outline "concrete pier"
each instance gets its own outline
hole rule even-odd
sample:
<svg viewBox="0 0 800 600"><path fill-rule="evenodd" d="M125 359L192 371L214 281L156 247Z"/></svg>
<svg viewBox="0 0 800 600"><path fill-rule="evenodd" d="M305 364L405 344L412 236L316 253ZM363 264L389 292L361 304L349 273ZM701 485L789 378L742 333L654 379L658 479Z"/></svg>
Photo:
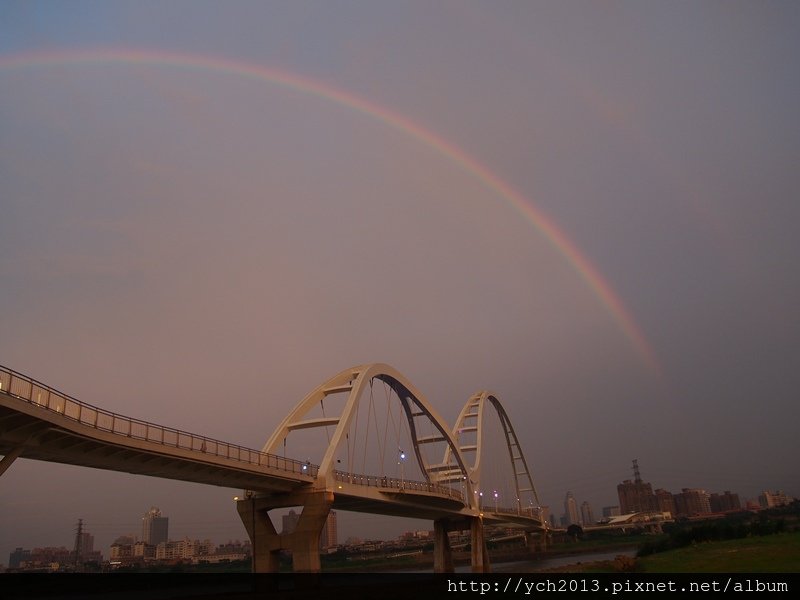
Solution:
<svg viewBox="0 0 800 600"><path fill-rule="evenodd" d="M291 551L294 572L303 572L318 573L321 569L319 546L319 539L333 502L333 492L315 491L303 495L302 509L297 526L291 533L277 533L269 517L269 510L286 506L286 501L279 501L274 498L254 496L237 501L237 510L250 538L253 555L253 571L257 573L277 572L279 565L279 554L281 550Z"/></svg>

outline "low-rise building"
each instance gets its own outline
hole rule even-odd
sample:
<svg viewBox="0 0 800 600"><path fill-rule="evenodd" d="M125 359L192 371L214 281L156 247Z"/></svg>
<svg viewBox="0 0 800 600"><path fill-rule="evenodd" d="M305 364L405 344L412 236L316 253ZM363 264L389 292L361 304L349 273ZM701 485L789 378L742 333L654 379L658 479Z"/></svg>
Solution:
<svg viewBox="0 0 800 600"><path fill-rule="evenodd" d="M759 504L761 508L770 508L788 505L792 503L795 499L792 497L779 490L777 491L763 491L759 498Z"/></svg>

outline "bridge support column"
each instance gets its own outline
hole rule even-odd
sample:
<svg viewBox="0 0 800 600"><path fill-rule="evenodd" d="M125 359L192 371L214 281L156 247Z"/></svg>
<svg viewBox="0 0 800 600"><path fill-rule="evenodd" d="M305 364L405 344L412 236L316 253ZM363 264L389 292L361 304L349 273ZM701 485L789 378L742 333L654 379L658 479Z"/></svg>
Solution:
<svg viewBox="0 0 800 600"><path fill-rule="evenodd" d="M547 548L547 535L545 531L539 533L533 532L525 532L525 544L531 553L544 552Z"/></svg>
<svg viewBox="0 0 800 600"><path fill-rule="evenodd" d="M471 536L471 558L472 572L491 572L488 551L485 538L483 522L482 518L478 517L473 517L470 524Z"/></svg>
<svg viewBox="0 0 800 600"><path fill-rule="evenodd" d="M280 545L274 543L279 537L268 515L269 507L264 507L263 499L254 496L248 499L238 500L237 505L237 510L250 538L253 560L252 569L254 573L260 573L277 572L279 568L279 557Z"/></svg>
<svg viewBox="0 0 800 600"><path fill-rule="evenodd" d="M279 554L282 549L292 551L293 571L317 573L321 571L319 540L333 502L333 493L323 491L304 494L301 499L303 508L295 529L292 533L278 534L268 515L268 510L286 506L285 500L278 501L271 497L255 497L238 501L237 509L250 538L254 557L253 568L254 572L276 572L279 567Z"/></svg>
<svg viewBox="0 0 800 600"><path fill-rule="evenodd" d="M18 446L5 455L0 460L0 477L21 454L23 450L23 446Z"/></svg>
<svg viewBox="0 0 800 600"><path fill-rule="evenodd" d="M321 567L319 541L333 502L333 492L315 492L308 495L296 528L293 533L281 535L282 538L287 538L288 546L292 551L293 568L294 572L303 572L320 573Z"/></svg>
<svg viewBox="0 0 800 600"><path fill-rule="evenodd" d="M454 566L448 534L449 530L449 522L444 519L439 519L434 521L434 573L447 573L454 572Z"/></svg>

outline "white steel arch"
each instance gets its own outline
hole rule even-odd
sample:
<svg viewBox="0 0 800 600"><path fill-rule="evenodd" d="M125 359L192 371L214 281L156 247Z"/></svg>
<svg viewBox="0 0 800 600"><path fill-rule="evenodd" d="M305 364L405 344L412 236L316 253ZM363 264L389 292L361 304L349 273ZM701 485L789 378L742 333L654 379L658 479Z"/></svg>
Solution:
<svg viewBox="0 0 800 600"><path fill-rule="evenodd" d="M453 429L453 436L458 444L458 450L466 464L470 463L468 456L473 458L469 469L469 480L473 490L481 490L483 434L487 409L487 405L491 405L497 413L505 438L514 478L516 509L519 513L534 509L538 514L541 505L527 463L508 415L497 397L489 391L479 391L472 395L465 404ZM532 499L533 507L522 506L522 499L527 493ZM468 434L475 434L475 444L463 443ZM444 463L449 462L451 449L445 448Z"/></svg>
<svg viewBox="0 0 800 600"><path fill-rule="evenodd" d="M320 385L299 402L274 431L263 447L264 452L277 453L292 431L311 428L336 426L318 467L312 467L316 474L314 488L330 490L334 489L336 457L337 450L350 429L351 422L364 393L375 379L385 382L394 392L399 399L410 430L414 454L422 472L428 483L439 484L457 483L464 486L468 503L472 503L472 490L469 482L468 471L447 424L424 397L400 372L387 364L373 363L344 370ZM339 415L320 418L306 418L328 395L347 393L347 398ZM419 447L430 442L440 442L446 444L445 459L441 464L429 464ZM433 436L422 436L419 420L427 420L437 430ZM452 475L445 482L440 475L446 472Z"/></svg>

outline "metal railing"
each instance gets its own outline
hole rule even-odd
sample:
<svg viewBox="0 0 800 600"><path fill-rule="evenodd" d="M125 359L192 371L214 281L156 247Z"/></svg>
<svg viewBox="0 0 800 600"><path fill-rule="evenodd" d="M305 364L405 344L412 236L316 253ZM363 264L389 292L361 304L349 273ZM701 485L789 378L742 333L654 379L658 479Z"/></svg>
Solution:
<svg viewBox="0 0 800 600"><path fill-rule="evenodd" d="M480 506L481 511L490 512L497 514L501 514L522 516L534 519L541 520L541 508L532 506L527 507L523 506L510 507L506 506L497 506L490 502L483 502Z"/></svg>
<svg viewBox="0 0 800 600"><path fill-rule="evenodd" d="M125 437L159 444L167 447L188 450L204 455L224 458L252 465L272 468L294 474L317 477L319 465L262 452L253 449L111 412L81 401L6 367L0 366L0 393L6 394L100 431ZM341 482L370 487L427 492L450 497L465 503L464 495L461 490L433 483L370 475L360 475L334 470L335 479Z"/></svg>
<svg viewBox="0 0 800 600"><path fill-rule="evenodd" d="M114 413L78 400L33 379L0 365L0 393L4 393L98 430L129 438L147 441L169 447L193 451L199 454L224 458L248 464L270 468L295 474L316 477L319 466L307 462L278 456L238 445Z"/></svg>
<svg viewBox="0 0 800 600"><path fill-rule="evenodd" d="M340 482L357 485L380 488L390 488L400 490L420 491L438 494L444 496L456 499L464 503L464 494L459 490L446 486L426 482L410 480L402 478L394 478L381 476L354 474L341 471L335 470L334 475L335 480Z"/></svg>

